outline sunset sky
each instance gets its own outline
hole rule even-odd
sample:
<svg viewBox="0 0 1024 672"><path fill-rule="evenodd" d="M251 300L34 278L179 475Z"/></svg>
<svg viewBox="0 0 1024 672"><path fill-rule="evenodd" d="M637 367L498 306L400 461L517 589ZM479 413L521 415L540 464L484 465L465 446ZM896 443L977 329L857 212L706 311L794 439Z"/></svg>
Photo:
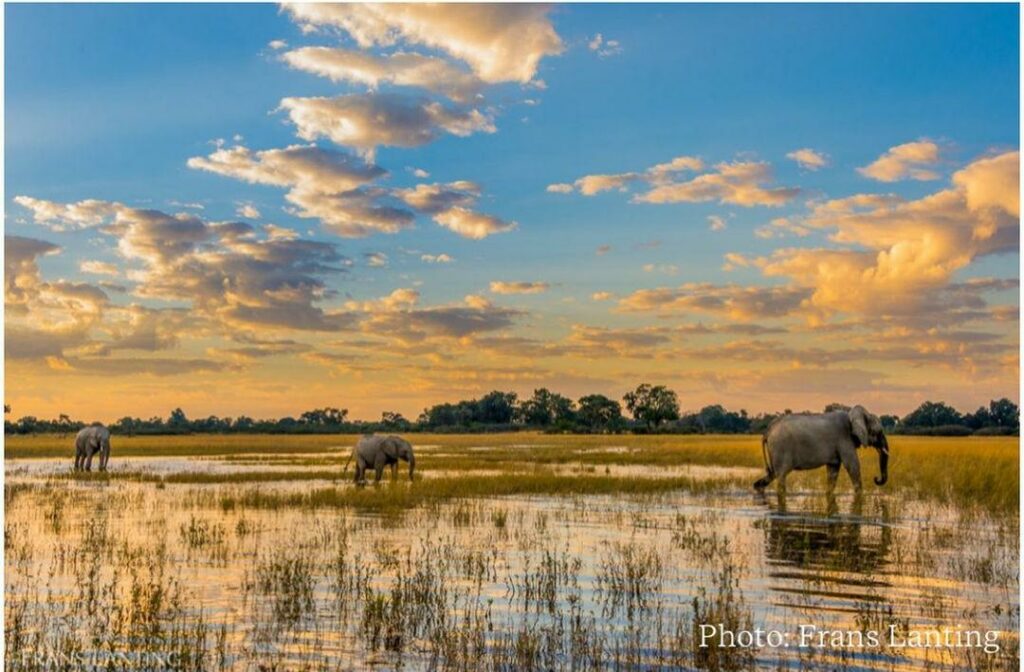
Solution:
<svg viewBox="0 0 1024 672"><path fill-rule="evenodd" d="M355 418L376 419L387 409L415 418L425 406L502 389L527 395L542 385L575 398L594 391L616 398L642 381L674 387L685 410L713 403L750 411L819 408L832 401L863 404L876 413L906 413L927 398L969 409L1018 391L1019 141L1018 9L1017 5L799 6L54 5L6 5L5 396L14 414L110 421L123 416L165 416L178 405L190 415L278 417L321 406L345 407Z"/></svg>

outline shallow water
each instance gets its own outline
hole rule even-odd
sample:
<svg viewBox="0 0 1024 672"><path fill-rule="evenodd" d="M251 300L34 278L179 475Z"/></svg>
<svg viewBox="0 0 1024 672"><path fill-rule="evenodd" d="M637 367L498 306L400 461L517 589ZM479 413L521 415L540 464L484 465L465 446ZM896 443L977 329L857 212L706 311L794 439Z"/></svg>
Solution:
<svg viewBox="0 0 1024 672"><path fill-rule="evenodd" d="M846 496L831 505L819 492L792 493L783 506L774 498L760 500L740 489L697 495L681 491L645 497L509 497L446 502L388 516L336 508L224 508L222 496L256 490L265 494L332 485L327 481L193 485L137 482L46 480L69 469L66 460L7 460L6 474L7 649L25 659L41 652L166 651L202 656L203 666L255 670L260 665L338 669L442 669L457 659L464 668L498 667L502 669L677 669L681 667L896 669L1018 669L1018 523L931 502L898 502L875 490L859 505ZM994 631L999 652L963 647L901 648L801 640L801 626L848 632ZM123 458L114 468L148 473L296 471L303 467L264 463L184 458ZM697 644L699 625L720 623L789 634L789 646L721 650L710 660ZM712 478L751 471L689 466L660 472ZM649 469L611 466L612 473L656 478Z"/></svg>

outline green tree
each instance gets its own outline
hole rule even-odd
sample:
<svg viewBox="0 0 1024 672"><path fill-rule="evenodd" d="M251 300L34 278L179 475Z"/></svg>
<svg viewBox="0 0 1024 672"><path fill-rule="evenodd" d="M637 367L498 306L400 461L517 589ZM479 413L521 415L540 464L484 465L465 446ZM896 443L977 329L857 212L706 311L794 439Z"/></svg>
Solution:
<svg viewBox="0 0 1024 672"><path fill-rule="evenodd" d="M627 408L635 419L646 424L649 430L656 429L661 423L679 419L679 407L677 395L674 391L664 386L652 386L646 383L640 385L632 392L627 393L623 398Z"/></svg>
<svg viewBox="0 0 1024 672"><path fill-rule="evenodd" d="M572 400L559 394L551 392L546 388L539 388L534 391L533 397L523 402L518 409L521 421L530 426L545 427L560 423L572 422L574 412L573 408L574 404Z"/></svg>
<svg viewBox="0 0 1024 672"><path fill-rule="evenodd" d="M963 424L963 416L954 408L942 402L936 402L926 401L902 419L901 424L909 428L931 428L943 426Z"/></svg>
<svg viewBox="0 0 1024 672"><path fill-rule="evenodd" d="M593 431L614 431L620 428L623 420L620 403L601 394L592 394L579 399L578 404L577 419L585 427Z"/></svg>

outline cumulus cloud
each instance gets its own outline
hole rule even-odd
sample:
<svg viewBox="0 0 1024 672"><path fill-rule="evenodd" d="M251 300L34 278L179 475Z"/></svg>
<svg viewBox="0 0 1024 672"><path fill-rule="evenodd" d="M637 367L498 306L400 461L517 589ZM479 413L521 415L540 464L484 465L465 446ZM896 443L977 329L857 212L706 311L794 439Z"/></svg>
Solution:
<svg viewBox="0 0 1024 672"><path fill-rule="evenodd" d="M320 138L327 138L339 145L352 147L371 157L377 146L416 147L431 142L444 133L465 137L479 132L492 133L496 131L491 115L476 109L447 106L439 102L387 93L346 94L332 98L320 97L291 97L282 99L280 106L295 125L300 138L311 141Z"/></svg>
<svg viewBox="0 0 1024 672"><path fill-rule="evenodd" d="M259 219L261 216L261 212L251 203L246 202L244 203L239 203L236 208L236 214L240 217L251 219Z"/></svg>
<svg viewBox="0 0 1024 672"><path fill-rule="evenodd" d="M243 146L220 148L207 157L193 157L187 162L190 167L254 183L289 188L286 199L295 206L294 214L301 217L319 219L326 228L343 237L362 237L376 232L393 233L413 225L415 216L412 212L386 202L388 190L364 186L387 173L383 168L346 152L321 148L315 145L294 145L289 147L255 152Z"/></svg>
<svg viewBox="0 0 1024 672"><path fill-rule="evenodd" d="M369 252L364 254L364 258L368 266L373 267L386 267L388 264L388 258L386 254L382 252Z"/></svg>
<svg viewBox="0 0 1024 672"><path fill-rule="evenodd" d="M450 255L443 253L437 255L427 254L422 254L420 258L423 262L434 264L446 264L451 263L455 260Z"/></svg>
<svg viewBox="0 0 1024 672"><path fill-rule="evenodd" d="M377 56L364 52L339 48L321 47L304 47L283 54L282 59L293 68L328 78L336 82L346 82L364 85L374 90L385 84L398 86L422 88L445 96L459 103L468 103L479 96L484 84L479 78L444 59L413 53L400 52L384 56Z"/></svg>
<svg viewBox="0 0 1024 672"><path fill-rule="evenodd" d="M14 201L32 212L35 222L46 225L53 230L60 231L87 228L97 226L109 220L114 214L118 204L92 199L83 200L76 203L63 204L21 195L15 197Z"/></svg>
<svg viewBox="0 0 1024 672"><path fill-rule="evenodd" d="M759 206L780 206L790 201L799 194L799 189L788 187L768 187L764 185L772 180L771 166L765 162L736 161L716 164L713 171L702 174L690 180L660 184L649 191L633 198L637 202L652 203L711 202L728 203L746 207Z"/></svg>
<svg viewBox="0 0 1024 672"><path fill-rule="evenodd" d="M109 262L86 260L79 263L79 269L84 273L96 275L100 275L119 276L119 271L117 265Z"/></svg>
<svg viewBox="0 0 1024 672"><path fill-rule="evenodd" d="M602 58L617 55L623 52L620 42L614 39L605 39L601 33L596 33L588 42L588 49Z"/></svg>
<svg viewBox="0 0 1024 672"><path fill-rule="evenodd" d="M891 148L872 163L867 166L857 169L862 175L881 182L893 182L905 179L924 181L938 179L939 175L928 167L939 163L940 155L940 148L935 142L924 140L920 140L899 145Z"/></svg>
<svg viewBox="0 0 1024 672"><path fill-rule="evenodd" d="M796 162L802 168L808 170L815 171L828 165L828 158L825 154L809 148L803 148L787 153L786 157Z"/></svg>
<svg viewBox="0 0 1024 672"><path fill-rule="evenodd" d="M548 18L549 6L517 3L513 5L482 4L425 5L415 4L296 4L284 5L296 22L306 26L330 26L346 31L362 49L377 46L390 47L400 43L415 44L437 49L467 63L477 76L487 83L511 81L525 83L532 81L542 57L560 54L563 45Z"/></svg>
<svg viewBox="0 0 1024 672"><path fill-rule="evenodd" d="M752 261L768 277L787 278L793 291L807 294L801 310L810 319L822 320L836 314L886 316L901 320L924 318L933 323L961 308L984 309L981 286L959 288L952 280L955 274L985 255L1018 250L1019 242L1019 152L1009 152L975 161L954 174L950 187L909 202L893 195L857 195L816 204L805 218L773 222L772 229L787 230L801 236L811 230L823 231L838 248L784 248Z"/></svg>
<svg viewBox="0 0 1024 672"><path fill-rule="evenodd" d="M778 206L789 202L799 194L798 188L766 186L773 180L771 166L765 162L739 161L718 163L710 170L687 180L679 180L679 173L705 171L706 167L700 158L687 156L680 156L668 162L656 165L642 172L585 175L571 183L556 183L548 186L547 191L554 193L571 193L575 191L585 196L592 196L605 191L628 191L631 186L638 184L650 187L648 191L634 196L632 201L647 203L716 202L746 206Z"/></svg>
<svg viewBox="0 0 1024 672"><path fill-rule="evenodd" d="M322 278L341 272L344 259L332 244L288 238L260 238L251 226L239 222L212 223L190 214L171 215L155 210L143 210L107 202L108 211L114 213L113 220L100 230L116 240L117 250L126 260L142 264L143 268L129 276L137 282L133 291L138 297L190 302L194 313L220 323L260 325L294 329L331 331L349 327L351 321L348 315L327 312L316 305L330 294ZM50 283L47 287L56 287L63 293L89 298L95 305L105 303L107 297L97 287Z"/></svg>
<svg viewBox="0 0 1024 672"><path fill-rule="evenodd" d="M685 314L693 311L723 314L737 320L782 317L794 312L811 294L811 290L799 287L718 285L710 283L686 283L677 287L667 287L639 290L619 300L619 309L629 312L654 312L666 314L678 313Z"/></svg>
<svg viewBox="0 0 1024 672"><path fill-rule="evenodd" d="M491 292L497 294L537 294L547 292L550 287L549 283L543 282L517 281L492 281L489 287Z"/></svg>
<svg viewBox="0 0 1024 672"><path fill-rule="evenodd" d="M521 315L519 311L495 305L483 296L467 295L462 303L425 307L419 307L420 293L413 289L400 287L389 295L372 301L351 301L345 304L345 309L361 314L360 327L365 333L397 339L407 343L418 342L431 337L461 338L477 334L503 330L513 325L515 318Z"/></svg>
<svg viewBox="0 0 1024 672"><path fill-rule="evenodd" d="M462 207L454 207L435 216L434 220L442 226L464 237L479 240L495 234L508 232L517 228L518 224L514 221L509 222L493 216L475 212Z"/></svg>
<svg viewBox="0 0 1024 672"><path fill-rule="evenodd" d="M395 195L411 207L423 213L436 214L457 206L465 207L473 205L481 192L479 185L469 181L457 181L452 183L442 184L419 184L412 188L394 190Z"/></svg>
<svg viewBox="0 0 1024 672"><path fill-rule="evenodd" d="M592 196L602 192L611 190L626 191L632 183L643 182L654 184L662 184L670 181L676 173L686 171L698 171L703 169L703 161L697 157L679 156L668 162L657 164L642 172L630 172L610 174L595 174L582 176L572 183L557 183L549 185L546 190L551 193L567 194L576 191L586 196Z"/></svg>
<svg viewBox="0 0 1024 672"><path fill-rule="evenodd" d="M606 301L610 300L615 297L612 293L605 291L600 291L592 294L590 298L594 301Z"/></svg>
<svg viewBox="0 0 1024 672"><path fill-rule="evenodd" d="M713 215L712 216L708 216L709 228L712 231L717 232L725 230L727 227L725 220L721 216Z"/></svg>

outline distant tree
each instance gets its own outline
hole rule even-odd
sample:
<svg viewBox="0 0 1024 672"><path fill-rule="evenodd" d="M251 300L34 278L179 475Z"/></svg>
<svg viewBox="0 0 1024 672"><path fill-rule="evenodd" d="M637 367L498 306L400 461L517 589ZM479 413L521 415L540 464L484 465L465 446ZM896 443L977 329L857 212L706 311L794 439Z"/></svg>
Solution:
<svg viewBox="0 0 1024 672"><path fill-rule="evenodd" d="M348 409L340 409L332 407L326 407L321 409L316 409L304 412L300 415L299 422L303 424L318 427L336 427L344 423L348 413Z"/></svg>
<svg viewBox="0 0 1024 672"><path fill-rule="evenodd" d="M824 413L829 413L835 411L848 411L852 408L849 406L838 402L834 402L825 406Z"/></svg>
<svg viewBox="0 0 1024 672"><path fill-rule="evenodd" d="M1019 429L1019 407L1007 398L1003 398L998 401L994 400L990 402L989 411L990 415L996 426L1013 429Z"/></svg>
<svg viewBox="0 0 1024 672"><path fill-rule="evenodd" d="M475 402L474 421L484 424L509 424L513 422L516 408L517 394L513 392L492 391Z"/></svg>
<svg viewBox="0 0 1024 672"><path fill-rule="evenodd" d="M1016 404L1008 399L1004 398L999 400L992 400L987 408L983 406L978 408L975 412L964 416L964 424L973 430L992 428L999 428L1008 432L1019 430L1019 409Z"/></svg>
<svg viewBox="0 0 1024 672"><path fill-rule="evenodd" d="M255 421L250 417L243 415L236 418L235 419L232 425L232 429L236 431L242 431L242 432L251 430L255 426Z"/></svg>
<svg viewBox="0 0 1024 672"><path fill-rule="evenodd" d="M175 429L182 430L188 428L188 420L183 410L180 407L175 409L171 412L167 422L168 426Z"/></svg>
<svg viewBox="0 0 1024 672"><path fill-rule="evenodd" d="M751 430L751 421L747 414L746 410L742 410L738 413L729 411L720 405L711 405L703 408L694 416L691 422L701 433L745 433Z"/></svg>
<svg viewBox="0 0 1024 672"><path fill-rule="evenodd" d="M411 426L411 423L400 413L386 411L382 413L381 424L384 428L391 430L407 431Z"/></svg>
<svg viewBox="0 0 1024 672"><path fill-rule="evenodd" d="M900 421L897 415L881 415L880 421L885 431L890 432L896 429Z"/></svg>
<svg viewBox="0 0 1024 672"><path fill-rule="evenodd" d="M59 415L57 423L61 438L66 437L72 426L72 419L66 414L62 414Z"/></svg>
<svg viewBox="0 0 1024 672"><path fill-rule="evenodd" d="M623 398L627 408L635 419L646 424L648 428L652 430L658 427L662 422L675 420L679 419L679 408L678 399L675 392L664 386L652 386L646 383L640 385L632 392L627 393Z"/></svg>
<svg viewBox="0 0 1024 672"><path fill-rule="evenodd" d="M592 431L617 431L623 423L620 403L601 394L594 394L580 398L578 402L577 419L582 426Z"/></svg>
<svg viewBox="0 0 1024 672"><path fill-rule="evenodd" d="M564 424L572 421L574 414L574 403L571 399L550 391L546 387L534 390L533 397L522 402L518 409L518 414L522 422L528 426L541 427L546 427L560 423Z"/></svg>
<svg viewBox="0 0 1024 672"><path fill-rule="evenodd" d="M936 402L926 401L902 419L901 425L910 428L932 428L936 427L963 424L963 416L955 409L942 402Z"/></svg>

